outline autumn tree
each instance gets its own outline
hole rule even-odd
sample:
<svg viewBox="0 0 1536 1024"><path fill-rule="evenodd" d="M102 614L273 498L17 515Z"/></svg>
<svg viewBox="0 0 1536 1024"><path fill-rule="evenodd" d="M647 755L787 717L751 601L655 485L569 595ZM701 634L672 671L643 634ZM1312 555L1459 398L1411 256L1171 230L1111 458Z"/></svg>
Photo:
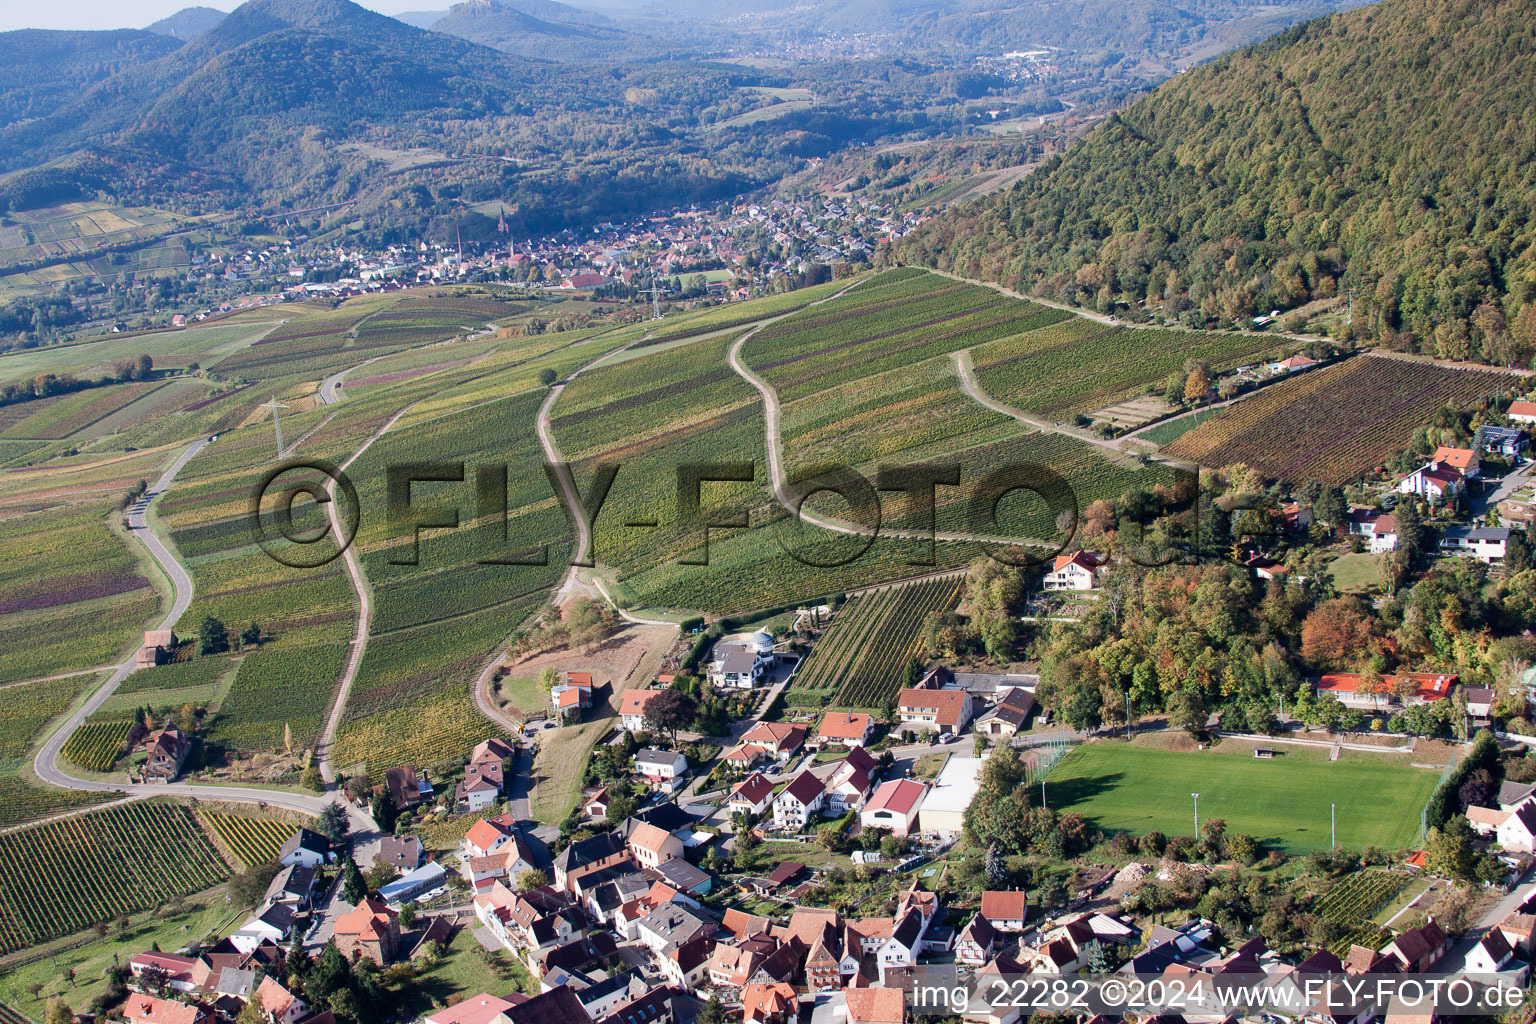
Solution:
<svg viewBox="0 0 1536 1024"><path fill-rule="evenodd" d="M1368 650L1371 637L1372 623L1362 609L1358 600L1352 597L1340 597L1324 601L1308 615L1303 623L1301 638L1301 654L1307 661L1325 668L1343 667Z"/></svg>

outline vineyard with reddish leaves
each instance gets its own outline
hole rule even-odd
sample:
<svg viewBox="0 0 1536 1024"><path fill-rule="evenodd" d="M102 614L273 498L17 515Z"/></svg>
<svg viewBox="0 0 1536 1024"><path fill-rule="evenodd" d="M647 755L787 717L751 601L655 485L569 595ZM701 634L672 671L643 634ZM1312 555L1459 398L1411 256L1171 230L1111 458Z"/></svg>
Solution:
<svg viewBox="0 0 1536 1024"><path fill-rule="evenodd" d="M1244 463L1269 478L1298 482L1311 478L1326 485L1341 484L1357 478L1394 457L1409 444L1416 429L1426 424L1443 406L1468 407L1515 387L1522 379L1506 372L1445 366L1427 362L1366 355L1280 382L1233 406L1175 440L1165 450L1168 454L1214 468Z"/></svg>

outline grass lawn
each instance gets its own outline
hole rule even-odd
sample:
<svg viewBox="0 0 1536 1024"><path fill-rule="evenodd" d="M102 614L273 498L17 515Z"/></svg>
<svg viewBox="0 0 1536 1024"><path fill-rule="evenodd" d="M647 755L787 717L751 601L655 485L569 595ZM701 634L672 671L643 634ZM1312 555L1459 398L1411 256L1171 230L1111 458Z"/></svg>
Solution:
<svg viewBox="0 0 1536 1024"><path fill-rule="evenodd" d="M1055 811L1078 811L1102 829L1142 834L1156 830L1171 835L1193 832L1193 792L1199 792L1201 820L1225 819L1229 833L1248 833L1267 845L1296 855L1329 846L1329 803L1337 804L1338 842L1356 848L1372 845L1393 849L1411 844L1418 833L1422 810L1438 780L1437 774L1366 753L1328 762L1324 751L1278 744L1275 760L1254 759L1246 746L1239 752L1208 751L1184 753L1101 741L1081 746L1062 759L1047 778L1046 799Z"/></svg>
<svg viewBox="0 0 1536 1024"><path fill-rule="evenodd" d="M1383 554L1357 553L1346 553L1331 563L1329 569L1336 588L1343 592L1363 592L1383 585L1382 566Z"/></svg>
<svg viewBox="0 0 1536 1024"><path fill-rule="evenodd" d="M236 926L244 915L225 903L224 888L220 888L188 898L180 913L163 910L129 915L132 925L124 935L115 921L109 925L109 936L20 967L8 966L32 951L25 951L8 961L0 960L0 999L40 1022L44 1016L48 996L63 995L75 1011L84 1012L91 998L105 990L104 976L118 958L123 963L154 944L163 951L173 951L192 941L222 935ZM31 984L41 984L37 999L30 998ZM67 944L71 939L63 939L42 948Z"/></svg>
<svg viewBox="0 0 1536 1024"><path fill-rule="evenodd" d="M454 934L445 957L430 970L422 971L401 991L399 1004L409 1018L429 1013L439 1005L450 1004L483 992L504 996L513 991L521 991L530 995L539 993L537 984L532 981L526 969L505 951L494 957L488 955L472 933L471 928L476 922L471 915Z"/></svg>
<svg viewBox="0 0 1536 1024"><path fill-rule="evenodd" d="M508 677L500 682L499 692L501 697L524 714L532 714L547 709L550 699L549 695L540 684L537 676Z"/></svg>

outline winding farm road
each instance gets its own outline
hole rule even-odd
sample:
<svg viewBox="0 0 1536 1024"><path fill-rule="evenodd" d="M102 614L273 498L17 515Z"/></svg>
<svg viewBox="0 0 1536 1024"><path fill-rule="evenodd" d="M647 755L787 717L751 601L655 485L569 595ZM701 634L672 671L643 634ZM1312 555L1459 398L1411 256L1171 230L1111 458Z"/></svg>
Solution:
<svg viewBox="0 0 1536 1024"><path fill-rule="evenodd" d="M33 767L40 780L60 788L83 791L123 793L134 799L158 796L263 804L318 815L328 803L336 802L334 796L316 796L258 788L204 785L188 783L158 784L117 783L82 779L70 775L58 765L63 746L84 721L104 703L137 667L137 651L116 667L111 677L45 740L34 758ZM205 437L187 447L138 502L129 507L127 514L130 531L147 548L170 582L174 592L171 607L158 628L171 629L191 605L194 583L179 560L149 527L145 517L151 500L165 491L188 462L211 442ZM355 833L366 835L377 830L374 821L364 812L344 802Z"/></svg>

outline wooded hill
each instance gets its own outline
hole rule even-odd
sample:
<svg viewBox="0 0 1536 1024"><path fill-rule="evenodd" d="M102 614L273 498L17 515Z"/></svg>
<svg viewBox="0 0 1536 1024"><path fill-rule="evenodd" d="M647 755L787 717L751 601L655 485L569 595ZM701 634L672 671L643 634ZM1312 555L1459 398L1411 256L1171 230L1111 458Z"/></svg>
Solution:
<svg viewBox="0 0 1536 1024"><path fill-rule="evenodd" d="M1007 192L936 220L902 242L900 257L1106 310L1122 304L1166 302L1188 322L1222 324L1354 291L1354 329L1393 345L1450 358L1526 364L1536 352L1536 133L1531 130L1529 98L1536 93L1536 0L1386 0L1381 4L1308 22L1179 76L1095 128L1083 141Z"/></svg>

